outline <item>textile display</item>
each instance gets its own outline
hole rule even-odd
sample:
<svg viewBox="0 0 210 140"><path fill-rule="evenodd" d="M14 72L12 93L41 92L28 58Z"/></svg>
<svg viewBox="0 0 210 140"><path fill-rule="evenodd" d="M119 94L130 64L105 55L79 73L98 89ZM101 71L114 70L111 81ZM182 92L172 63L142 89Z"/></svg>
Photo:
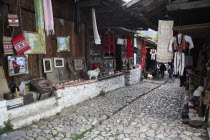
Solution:
<svg viewBox="0 0 210 140"><path fill-rule="evenodd" d="M29 45L24 36L25 35L19 35L19 36L13 39L11 40L13 41L11 41L14 47L17 52L18 55L20 55L24 53L26 51L30 49Z"/></svg>
<svg viewBox="0 0 210 140"><path fill-rule="evenodd" d="M45 37L45 33L41 34L40 32L40 34L36 32L24 32L24 35L28 43L31 48L31 49L25 52L24 54L46 54L46 50Z"/></svg>
<svg viewBox="0 0 210 140"><path fill-rule="evenodd" d="M36 29L38 33L43 34L44 32L44 18L43 5L42 0L34 0L35 15L36 19Z"/></svg>
<svg viewBox="0 0 210 140"><path fill-rule="evenodd" d="M157 51L156 60L159 62L168 63L166 62L171 62L173 58L173 53L168 51L168 46L170 38L173 36L173 29L174 21L166 20L168 21L164 20L159 20L158 29L158 40Z"/></svg>
<svg viewBox="0 0 210 140"><path fill-rule="evenodd" d="M70 51L69 42L69 37L57 37L57 52L66 51Z"/></svg>
<svg viewBox="0 0 210 140"><path fill-rule="evenodd" d="M150 52L151 56L151 60L155 60L156 52L157 54L156 49L151 49Z"/></svg>
<svg viewBox="0 0 210 140"><path fill-rule="evenodd" d="M118 38L117 41L118 46L119 45L123 45L125 41L124 39Z"/></svg>
<svg viewBox="0 0 210 140"><path fill-rule="evenodd" d="M51 0L43 0L43 5L44 15L45 29L45 30L47 34L48 35L46 36L51 35L55 34L54 29L54 21L53 16L52 5Z"/></svg>
<svg viewBox="0 0 210 140"><path fill-rule="evenodd" d="M191 37L183 34L179 34L175 36L170 39L169 46L168 50L171 52L175 51L174 56L174 74L176 75L183 76L184 70L185 66L186 68L185 53L189 52L186 50L194 48L194 45Z"/></svg>
<svg viewBox="0 0 210 140"><path fill-rule="evenodd" d="M79 5L79 1L77 1L75 5L75 12L74 21L75 23L74 30L77 35L80 31L80 12Z"/></svg>
<svg viewBox="0 0 210 140"><path fill-rule="evenodd" d="M134 56L134 65L136 65L137 60L136 59L138 50L137 45L137 39L135 37L134 40L133 50Z"/></svg>
<svg viewBox="0 0 210 140"><path fill-rule="evenodd" d="M9 37L3 36L3 42L4 54L7 55L13 54L13 47L11 41L12 40L11 37Z"/></svg>
<svg viewBox="0 0 210 140"><path fill-rule="evenodd" d="M19 26L19 20L17 15L12 14L8 14L8 20L9 26L15 26L15 27Z"/></svg>
<svg viewBox="0 0 210 140"><path fill-rule="evenodd" d="M101 44L101 40L98 32L96 20L95 9L92 8L92 16L93 28L94 38L95 44Z"/></svg>
<svg viewBox="0 0 210 140"><path fill-rule="evenodd" d="M145 39L142 43L142 53L141 51L142 55L142 61L141 66L143 70L145 66L146 53L147 53L146 47L146 43Z"/></svg>
<svg viewBox="0 0 210 140"><path fill-rule="evenodd" d="M183 76L185 65L185 54L181 52L175 52L174 55L174 74L177 75Z"/></svg>
<svg viewBox="0 0 210 140"><path fill-rule="evenodd" d="M104 35L104 52L105 56L114 56L115 51L114 46L115 42L114 44L114 32L108 31L109 32L105 32Z"/></svg>
<svg viewBox="0 0 210 140"><path fill-rule="evenodd" d="M127 40L127 58L130 58L132 55L132 40L133 39L129 38Z"/></svg>

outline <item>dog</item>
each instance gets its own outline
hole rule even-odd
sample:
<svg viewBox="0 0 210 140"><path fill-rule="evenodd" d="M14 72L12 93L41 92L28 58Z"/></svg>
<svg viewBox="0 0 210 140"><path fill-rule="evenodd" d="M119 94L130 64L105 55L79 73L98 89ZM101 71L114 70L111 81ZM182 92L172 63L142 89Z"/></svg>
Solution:
<svg viewBox="0 0 210 140"><path fill-rule="evenodd" d="M93 78L91 77L95 77L96 80L100 72L100 70L101 69L97 68L94 70L89 70L88 73L89 79Z"/></svg>

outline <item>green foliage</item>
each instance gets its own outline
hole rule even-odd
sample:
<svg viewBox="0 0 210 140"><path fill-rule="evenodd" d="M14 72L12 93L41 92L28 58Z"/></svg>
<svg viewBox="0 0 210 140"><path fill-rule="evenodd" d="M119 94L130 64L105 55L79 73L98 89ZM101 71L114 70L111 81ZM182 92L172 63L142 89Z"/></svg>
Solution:
<svg viewBox="0 0 210 140"><path fill-rule="evenodd" d="M11 120L6 121L4 123L4 127L2 128L0 128L0 135L4 133L7 133L13 131L13 125L11 124Z"/></svg>
<svg viewBox="0 0 210 140"><path fill-rule="evenodd" d="M106 92L103 90L102 89L97 97L104 96L106 95Z"/></svg>
<svg viewBox="0 0 210 140"><path fill-rule="evenodd" d="M94 128L95 130L95 126L92 126L91 128L84 131L80 134L75 136L75 137L71 139L75 140L78 140L84 137L85 134L92 131Z"/></svg>

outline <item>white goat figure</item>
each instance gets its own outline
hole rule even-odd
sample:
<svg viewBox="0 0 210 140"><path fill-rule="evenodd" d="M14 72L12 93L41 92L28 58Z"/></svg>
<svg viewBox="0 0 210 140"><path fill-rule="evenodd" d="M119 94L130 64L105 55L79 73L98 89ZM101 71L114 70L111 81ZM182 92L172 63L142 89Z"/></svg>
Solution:
<svg viewBox="0 0 210 140"><path fill-rule="evenodd" d="M100 72L100 70L101 69L97 68L94 70L89 70L88 73L89 79L93 78L91 77L95 77L96 80Z"/></svg>

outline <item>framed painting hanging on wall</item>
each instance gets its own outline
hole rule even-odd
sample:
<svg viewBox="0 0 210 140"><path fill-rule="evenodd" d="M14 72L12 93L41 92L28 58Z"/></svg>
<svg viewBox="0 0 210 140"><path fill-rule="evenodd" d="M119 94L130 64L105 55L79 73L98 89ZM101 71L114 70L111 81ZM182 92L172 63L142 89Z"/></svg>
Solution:
<svg viewBox="0 0 210 140"><path fill-rule="evenodd" d="M82 70L84 68L83 61L82 59L75 59L74 62L74 66L75 70Z"/></svg>
<svg viewBox="0 0 210 140"><path fill-rule="evenodd" d="M57 37L57 52L68 51L70 51L70 42L69 44L70 37L69 36L67 37Z"/></svg>
<svg viewBox="0 0 210 140"><path fill-rule="evenodd" d="M64 67L64 58L54 58L54 67L57 68Z"/></svg>
<svg viewBox="0 0 210 140"><path fill-rule="evenodd" d="M24 35L31 48L31 49L25 52L25 54L46 54L46 49L45 38L45 34L40 34L36 32L24 32Z"/></svg>
<svg viewBox="0 0 210 140"><path fill-rule="evenodd" d="M28 72L28 56L23 56L19 57L18 55L18 57L12 56L8 56L8 69L9 73L8 71L9 76L14 76L23 74L27 74Z"/></svg>
<svg viewBox="0 0 210 140"><path fill-rule="evenodd" d="M44 73L52 72L52 60L49 58L44 58L43 61Z"/></svg>

